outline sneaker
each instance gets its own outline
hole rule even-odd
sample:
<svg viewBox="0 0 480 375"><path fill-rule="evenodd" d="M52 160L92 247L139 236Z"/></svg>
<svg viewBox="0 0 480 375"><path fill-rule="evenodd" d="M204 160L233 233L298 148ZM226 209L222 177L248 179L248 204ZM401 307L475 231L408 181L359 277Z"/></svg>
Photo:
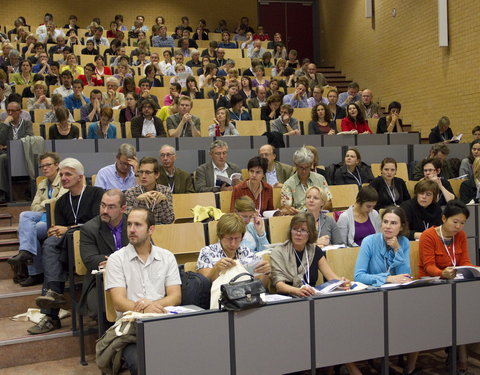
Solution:
<svg viewBox="0 0 480 375"><path fill-rule="evenodd" d="M19 282L19 283L22 287L26 287L42 284L44 279L43 274L40 274L36 275L32 275L28 277L28 278L24 280Z"/></svg>
<svg viewBox="0 0 480 375"><path fill-rule="evenodd" d="M50 289L49 289L44 296L40 296L35 299L36 303L38 307L45 309L52 309L59 308L66 303L66 301L64 295L55 292Z"/></svg>
<svg viewBox="0 0 480 375"><path fill-rule="evenodd" d="M61 328L61 324L60 319L53 319L52 317L45 315L41 320L41 321L34 326L27 329L27 332L33 335L47 333L53 330Z"/></svg>

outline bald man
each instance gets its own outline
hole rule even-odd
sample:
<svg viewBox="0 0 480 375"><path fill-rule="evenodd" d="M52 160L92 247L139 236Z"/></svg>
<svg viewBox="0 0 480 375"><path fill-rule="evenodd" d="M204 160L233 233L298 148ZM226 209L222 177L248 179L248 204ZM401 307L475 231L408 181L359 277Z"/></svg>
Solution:
<svg viewBox="0 0 480 375"><path fill-rule="evenodd" d="M356 102L362 112L365 119L372 118L379 118L383 116L382 110L379 104L373 102L373 95L372 90L368 89L364 89L361 93L361 99Z"/></svg>
<svg viewBox="0 0 480 375"><path fill-rule="evenodd" d="M176 155L175 148L169 145L163 145L160 150L160 162L161 166L159 172L159 176L156 182L169 188L172 194L194 193L195 191L193 185L192 179L189 173L180 169L175 167Z"/></svg>

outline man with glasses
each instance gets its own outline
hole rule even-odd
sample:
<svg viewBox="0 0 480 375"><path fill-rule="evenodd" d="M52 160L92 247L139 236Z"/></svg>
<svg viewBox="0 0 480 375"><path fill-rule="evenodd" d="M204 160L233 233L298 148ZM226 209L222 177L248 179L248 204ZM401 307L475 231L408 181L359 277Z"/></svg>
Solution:
<svg viewBox="0 0 480 375"><path fill-rule="evenodd" d="M24 211L20 213L18 230L19 244L19 252L7 261L13 267L15 275L14 282L18 282L22 287L37 285L43 283L43 266L42 262L41 243L47 237L46 204L54 201L68 191L62 187L58 171L60 158L57 153L48 152L39 156L38 162L40 171L45 178L38 184L36 194L32 202L30 211ZM28 278L22 277L23 271L26 265L28 269Z"/></svg>
<svg viewBox="0 0 480 375"><path fill-rule="evenodd" d="M169 137L200 137L201 135L200 131L201 127L200 119L190 113L193 105L193 101L190 97L186 96L181 96L179 100L178 111L176 114L172 115L167 118L167 125L168 133Z"/></svg>
<svg viewBox="0 0 480 375"><path fill-rule="evenodd" d="M233 173L241 173L241 169L236 165L232 163L227 163L228 157L228 145L225 141L217 140L211 144L210 151L211 162L204 163L196 169L195 176L195 188L197 192L216 192L229 190L233 190L233 187L225 183L223 183L216 177L219 176L230 178ZM240 180L235 179L232 185L236 185Z"/></svg>
<svg viewBox="0 0 480 375"><path fill-rule="evenodd" d="M129 212L134 208L140 207L152 211L155 217L155 224L172 224L175 218L173 210L172 195L169 188L156 182L159 176L159 165L157 159L150 157L143 157L140 161L137 173L138 177L139 183L126 191L127 212Z"/></svg>
<svg viewBox="0 0 480 375"><path fill-rule="evenodd" d="M18 140L29 135L33 137L33 129L31 121L21 118L21 107L19 103L14 101L10 101L7 106L7 117L0 124L0 202L5 202L9 194L8 172L7 146L9 140Z"/></svg>
<svg viewBox="0 0 480 375"><path fill-rule="evenodd" d="M120 145L116 157L116 162L113 164L102 168L98 171L95 182L95 186L103 188L104 190L117 189L124 191L136 185L136 180L135 175L138 165L135 147L130 144L125 143Z"/></svg>
<svg viewBox="0 0 480 375"><path fill-rule="evenodd" d="M156 183L166 186L172 194L194 193L195 192L190 174L187 172L175 167L176 155L175 148L169 145L163 145L160 150L160 161L161 167L159 171L159 176Z"/></svg>

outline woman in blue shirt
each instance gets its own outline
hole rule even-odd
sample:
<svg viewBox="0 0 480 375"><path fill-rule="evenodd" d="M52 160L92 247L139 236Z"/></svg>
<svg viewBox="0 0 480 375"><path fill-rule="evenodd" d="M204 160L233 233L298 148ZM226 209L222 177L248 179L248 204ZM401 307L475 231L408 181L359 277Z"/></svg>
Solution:
<svg viewBox="0 0 480 375"><path fill-rule="evenodd" d="M380 233L373 234L366 237L362 242L359 254L357 258L354 275L354 280L369 285L378 287L386 283L396 283L400 284L411 281L410 254L410 244L407 237L408 233L408 225L405 212L401 207L393 206L389 206L383 212L381 218L381 229ZM404 368L403 374L418 374L421 370L416 368L416 361L419 353L417 352L407 354L407 362Z"/></svg>
<svg viewBox="0 0 480 375"><path fill-rule="evenodd" d="M248 247L251 251L256 252L264 250L266 246L269 242L266 236L265 226L263 218L259 215L254 202L249 196L243 196L235 200L234 205L234 212L241 217L246 225L246 232L241 243L242 246Z"/></svg>
<svg viewBox="0 0 480 375"><path fill-rule="evenodd" d="M112 119L113 115L113 110L109 107L103 107L100 112L100 121L93 123L89 125L88 130L87 139L113 139L117 138L116 131L116 127L110 123Z"/></svg>

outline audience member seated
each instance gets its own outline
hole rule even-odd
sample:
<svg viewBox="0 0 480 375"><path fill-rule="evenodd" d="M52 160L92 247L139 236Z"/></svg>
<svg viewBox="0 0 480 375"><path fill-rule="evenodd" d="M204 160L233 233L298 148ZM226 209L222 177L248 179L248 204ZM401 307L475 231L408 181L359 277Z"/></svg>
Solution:
<svg viewBox="0 0 480 375"><path fill-rule="evenodd" d="M66 158L59 163L61 185L69 191L61 196L56 202L55 209L55 225L48 229L48 237L43 244L44 284L42 290L42 295L36 298L36 304L41 308L41 312L45 315L40 322L27 330L31 335L46 333L62 327L58 316L59 308L66 303L64 292L66 276L66 266L68 258L67 246L73 245L68 237L74 230L78 230L81 225L98 215L100 203L104 191L100 188L84 185L84 167L78 160L71 158Z"/></svg>
<svg viewBox="0 0 480 375"><path fill-rule="evenodd" d="M133 74L130 72L130 68L127 61L120 61L116 66L116 74L112 75L119 81L119 86L123 86L125 78L133 78Z"/></svg>
<svg viewBox="0 0 480 375"><path fill-rule="evenodd" d="M59 94L53 94L51 99L52 109L51 111L45 113L45 114L42 121L43 124L48 123L53 123L58 122L55 112L60 107L64 108L64 102L63 97ZM74 122L74 119L71 113L69 112L68 118L68 122Z"/></svg>
<svg viewBox="0 0 480 375"><path fill-rule="evenodd" d="M255 76L255 77L252 81L252 87L255 88L262 86L266 88L268 88L270 83L266 78L265 80L265 68L261 65L257 65L254 70Z"/></svg>
<svg viewBox="0 0 480 375"><path fill-rule="evenodd" d="M270 266L269 262L262 260L256 255L254 251L242 244L244 236L247 230L244 221L237 214L227 213L220 218L217 225L217 232L218 242L207 246L201 249L197 262L197 271L212 281L216 280L221 272L223 272L237 265L237 260L241 265L245 266L253 262L258 262L254 270L258 277L266 287L269 280Z"/></svg>
<svg viewBox="0 0 480 375"><path fill-rule="evenodd" d="M112 75L112 71L111 71L110 67L104 65L105 63L104 58L100 55L99 54L95 56L94 62L96 67L95 69L95 73L97 76L97 78L100 78L106 75L108 76Z"/></svg>
<svg viewBox="0 0 480 375"><path fill-rule="evenodd" d="M425 231L420 237L419 248L420 255L419 260L419 277L423 277L428 276L435 277L439 276L444 279L454 279L456 275L455 266L473 266L469 257L467 238L466 234L463 230L465 224L469 217L470 212L463 202L457 200L453 200L448 202L441 218L442 224L438 227L432 227ZM458 374L468 374L468 358L465 344L458 346L457 369Z"/></svg>
<svg viewBox="0 0 480 375"><path fill-rule="evenodd" d="M283 104L290 104L294 108L305 108L309 107L307 91L307 84L303 81L299 80L295 86L295 93L285 95L283 98Z"/></svg>
<svg viewBox="0 0 480 375"><path fill-rule="evenodd" d="M43 52L39 54L39 57L36 64L32 67L32 73L47 74L50 72L49 63L49 58L47 52Z"/></svg>
<svg viewBox="0 0 480 375"><path fill-rule="evenodd" d="M223 108L230 109L231 107L231 98L238 93L238 82L234 81L236 82L230 82L227 87L227 91L225 95L220 96L216 104L216 108Z"/></svg>
<svg viewBox="0 0 480 375"><path fill-rule="evenodd" d="M472 135L474 140L480 139L480 126L475 126L472 130Z"/></svg>
<svg viewBox="0 0 480 375"><path fill-rule="evenodd" d="M127 221L128 227L127 231L129 244L109 256L106 269L106 280L105 289L110 296L118 317L125 311L134 311L144 313L166 313L165 307L179 305L181 301L181 281L175 256L169 251L152 245L151 236L155 227L154 215L147 209L137 208L130 212ZM123 348L122 356L132 374L137 374L137 348L136 343L130 343ZM141 266L143 272L138 271Z"/></svg>
<svg viewBox="0 0 480 375"><path fill-rule="evenodd" d="M217 140L211 143L209 154L212 160L199 166L194 173L195 179L194 183L196 192L215 192L229 190L233 190L233 187L217 178L217 176L231 178L233 173L241 173L241 169L236 165L232 163L227 163L228 157L228 144L221 140ZM234 185L240 182L240 181L236 179L232 181Z"/></svg>
<svg viewBox="0 0 480 375"><path fill-rule="evenodd" d="M157 72L154 66L153 65L149 65L145 67L145 71L146 79L150 82L150 86L153 87L163 87L163 77L161 76L161 72Z"/></svg>
<svg viewBox="0 0 480 375"><path fill-rule="evenodd" d="M459 176L463 178L468 178L472 177L473 173L473 163L476 157L480 157L480 139L474 139L470 144L470 148L469 157L462 159L460 166L459 172Z"/></svg>
<svg viewBox="0 0 480 375"><path fill-rule="evenodd" d="M312 95L308 100L308 106L310 107L314 107L319 104L323 102L326 106L328 104L328 100L322 96L323 94L323 87L319 85L315 85L311 90L312 91Z"/></svg>
<svg viewBox="0 0 480 375"><path fill-rule="evenodd" d="M431 129L429 136L429 144L444 143L451 143L452 139L454 135L452 130L450 127L450 121L448 117L442 116L435 127ZM459 143L458 142L453 143Z"/></svg>
<svg viewBox="0 0 480 375"><path fill-rule="evenodd" d="M155 35L152 39L152 43L153 47L169 47L174 48L174 41L172 37L167 35L167 27L164 25L160 25L159 29L158 30L158 35Z"/></svg>
<svg viewBox="0 0 480 375"><path fill-rule="evenodd" d="M119 116L119 123L123 123L131 121L133 117L139 116L141 112L140 111L137 106L137 103L140 98L139 94L133 93L128 93L125 98L126 98L126 108L121 109Z"/></svg>
<svg viewBox="0 0 480 375"><path fill-rule="evenodd" d="M240 94L236 94L231 97L230 103L231 101L231 107L229 112L230 114L230 118L235 121L250 121L251 117L249 113L243 106L244 102L244 98Z"/></svg>
<svg viewBox="0 0 480 375"><path fill-rule="evenodd" d="M236 128L234 123L230 121L230 113L227 109L223 107L219 107L215 112L215 120L214 118L215 123L209 126L208 131L209 136L213 136L217 137L222 136L237 136L240 134Z"/></svg>
<svg viewBox="0 0 480 375"><path fill-rule="evenodd" d="M309 124L309 131L308 131L310 135L314 134L318 134L335 135L337 130L336 125L336 121L332 120L332 116L329 109L327 105L323 103L319 103L312 108L312 119Z"/></svg>
<svg viewBox="0 0 480 375"><path fill-rule="evenodd" d="M354 82L352 82L347 86L347 91L339 94L338 99L338 105L346 109L348 104L357 102L361 100L361 96L359 93L359 87L358 83Z"/></svg>
<svg viewBox="0 0 480 375"><path fill-rule="evenodd" d="M284 182L290 178L293 173L293 168L289 165L276 161L277 154L276 153L276 148L269 144L267 144L260 147L258 151L259 156L266 159L268 161L267 170L265 174L265 181L273 187L277 188L281 188Z"/></svg>
<svg viewBox="0 0 480 375"><path fill-rule="evenodd" d="M450 151L447 145L441 143L432 145L428 156L424 159L429 159L433 158L438 159L442 162L442 167L441 176L445 179L455 178L455 175L450 165L447 160L447 156L449 155ZM417 181L424 177L423 170L423 159L415 165L413 173L413 180Z"/></svg>
<svg viewBox="0 0 480 375"><path fill-rule="evenodd" d="M78 77L80 75L84 75L84 71L83 67L79 66L78 63L76 55L72 53L67 55L67 63L60 71L62 72L66 70L70 70L74 78Z"/></svg>
<svg viewBox="0 0 480 375"><path fill-rule="evenodd" d="M472 170L472 175L460 185L460 198L466 205L472 202L479 203L480 199L480 157L476 157L473 163Z"/></svg>
<svg viewBox="0 0 480 375"><path fill-rule="evenodd" d="M327 94L328 106L330 112L332 117L332 121L334 121L338 119L340 120L344 118L346 115L346 109L337 105L338 98L338 94L337 90L333 89L330 89Z"/></svg>
<svg viewBox="0 0 480 375"><path fill-rule="evenodd" d="M381 171L381 175L374 178L370 184L377 192L379 197L375 209L378 210L385 208L391 205L398 206L403 202L411 198L404 180L396 176L397 168L397 163L395 159L388 157L382 160L380 167Z"/></svg>
<svg viewBox="0 0 480 375"><path fill-rule="evenodd" d="M171 105L169 106L163 106L158 112L157 110L156 116L158 117L165 123L168 117L173 115L178 112L179 96L175 97Z"/></svg>
<svg viewBox="0 0 480 375"><path fill-rule="evenodd" d="M139 183L133 187L129 188L125 193L127 205L127 213L133 209L139 207L152 211L155 217L155 224L170 224L174 222L175 216L173 211L172 196L170 189L163 185L157 183L159 176L159 165L157 159L152 157L145 157L140 160L137 172Z"/></svg>
<svg viewBox="0 0 480 375"><path fill-rule="evenodd" d="M181 94L185 96L189 96L192 100L195 99L204 99L204 94L203 90L200 90L196 81L195 77L191 76L188 76L186 80L186 90L181 93Z"/></svg>
<svg viewBox="0 0 480 375"><path fill-rule="evenodd" d="M154 116L157 106L155 102L152 99L148 98L143 100L139 100L138 107L142 114L136 117L132 118L131 123L131 130L133 138L144 138L166 137L166 133L164 128L163 123L158 117Z"/></svg>
<svg viewBox="0 0 480 375"><path fill-rule="evenodd" d="M313 153L304 146L296 151L293 156L293 162L295 166L296 172L283 184L281 194L281 210L282 214L295 214L305 209L305 193L308 188L312 186L316 186L322 189L325 193L327 197L327 201L325 205L325 209L330 209L332 196L328 188L328 184L323 176L310 170L314 159Z"/></svg>
<svg viewBox="0 0 480 375"><path fill-rule="evenodd" d="M383 114L382 110L379 104L373 101L373 95L372 90L368 89L363 89L361 95L361 100L357 101L356 103L359 107L361 111L363 116L365 119L372 118L380 118Z"/></svg>
<svg viewBox="0 0 480 375"><path fill-rule="evenodd" d="M88 122L100 121L100 112L104 105L102 101L102 92L98 89L93 89L90 93L90 98L89 102L82 106L80 110L81 121Z"/></svg>
<svg viewBox="0 0 480 375"><path fill-rule="evenodd" d="M95 74L94 75L95 65L92 63L87 63L84 69L84 74L78 76L78 79L82 81L86 86L103 86L103 81L101 78L97 78Z"/></svg>
<svg viewBox="0 0 480 375"><path fill-rule="evenodd" d="M21 108L22 102L22 96L16 93L12 93L6 98L5 103L7 110L8 108L8 104L12 102L15 102L19 104ZM24 110L20 109L20 119L31 122L32 119L29 111ZM0 113L0 122L5 122L5 121L9 115L8 112L9 111L5 111Z"/></svg>
<svg viewBox="0 0 480 375"><path fill-rule="evenodd" d="M255 98L247 99L247 105L250 111L253 108L259 108L263 107L267 105L267 89L263 86L258 86L256 90L256 94Z"/></svg>
<svg viewBox="0 0 480 375"><path fill-rule="evenodd" d="M27 100L27 108L30 112L36 109L52 109L51 99L46 97L47 91L47 86L44 81L36 81L33 85L34 97Z"/></svg>
<svg viewBox="0 0 480 375"><path fill-rule="evenodd" d="M419 239L423 231L433 226L437 226L441 224L441 217L442 211L440 206L437 202L437 199L439 191L438 185L436 182L428 180L424 180L419 182L415 185L413 198L402 203L401 206L405 211L409 225L409 234L408 238L411 240L415 240Z"/></svg>
<svg viewBox="0 0 480 375"><path fill-rule="evenodd" d="M316 242L316 246L323 247L333 244L334 245L342 244L342 239L337 224L333 218L327 215L323 209L328 200L324 191L316 186L312 186L305 192L306 212L311 213L315 220L318 237Z"/></svg>
<svg viewBox="0 0 480 375"><path fill-rule="evenodd" d="M200 119L190 113L193 106L193 102L191 98L186 96L182 96L179 100L178 108L178 112L172 115L167 118L167 125L168 133L169 137L197 137L201 136L200 131L201 126Z"/></svg>
<svg viewBox="0 0 480 375"><path fill-rule="evenodd" d="M316 243L318 239L318 233L313 215L301 212L295 215L291 220L288 235L288 240L272 249L271 258L270 257L272 276L272 283L277 293L291 295L297 297L307 297L315 295L315 285L317 284L319 270L326 281L334 279L345 280L349 288L350 281L342 277L337 276L328 263L324 253Z"/></svg>
<svg viewBox="0 0 480 375"><path fill-rule="evenodd" d="M224 31L222 34L222 41L218 43L218 48L222 48L233 49L237 48L237 46L236 42L232 42L230 39L230 34L228 31Z"/></svg>
<svg viewBox="0 0 480 375"><path fill-rule="evenodd" d="M360 246L365 238L370 235L379 232L380 228L380 218L378 212L373 208L376 206L378 199L378 193L372 186L365 186L360 189L357 195L355 204L351 206L345 211L340 216L337 223L341 236L341 242L348 246Z"/></svg>
<svg viewBox="0 0 480 375"><path fill-rule="evenodd" d="M248 161L247 168L249 176L247 180L240 183L234 186L231 201L231 211L234 211L235 201L242 196L248 196L254 201L256 209L261 216L265 210L273 210L273 190L271 185L263 181L267 170L268 161L260 156L256 156Z"/></svg>
<svg viewBox="0 0 480 375"><path fill-rule="evenodd" d="M140 107L142 102L147 99L148 99L152 100L155 104L155 108L160 108L160 105L157 96L153 94L150 91L151 87L151 83L147 78L142 78L139 82L140 93L139 91L140 98L138 104L139 108Z"/></svg>
<svg viewBox="0 0 480 375"><path fill-rule="evenodd" d="M105 190L116 189L123 191L125 191L136 185L136 177L135 177L138 166L138 161L136 155L136 151L134 146L127 143L122 143L117 152L115 163L101 168L96 175L95 186L99 187Z"/></svg>
<svg viewBox="0 0 480 375"><path fill-rule="evenodd" d="M60 85L60 80L59 69L60 65L56 62L50 62L49 64L48 73L45 77L45 81L48 87L49 86L56 85Z"/></svg>
<svg viewBox="0 0 480 375"><path fill-rule="evenodd" d="M97 47L101 46L105 46L109 47L110 45L110 43L106 37L103 37L103 27L100 26L96 28L93 36L86 40L92 40Z"/></svg>
<svg viewBox="0 0 480 375"><path fill-rule="evenodd" d="M439 192L437 199L437 201L440 206L444 206L449 201L455 198L452 187L449 181L441 177L441 173L442 163L439 159L428 159L423 161L423 168L424 178L420 181L425 180L429 180L433 181L438 184Z"/></svg>
<svg viewBox="0 0 480 375"><path fill-rule="evenodd" d="M262 107L261 108L260 112L261 120L267 121L271 121L279 117L280 115L280 107L282 102L282 98L278 95L274 94L270 96L267 99L266 105Z"/></svg>
<svg viewBox="0 0 480 375"><path fill-rule="evenodd" d="M100 119L96 122L89 125L88 130L87 139L113 139L117 138L117 130L115 126L111 122L113 115L113 110L108 107L103 107L100 112Z"/></svg>
<svg viewBox="0 0 480 375"><path fill-rule="evenodd" d="M93 40L89 39L85 42L85 48L82 49L81 52L82 55L99 55L99 50L96 48L94 43Z"/></svg>
<svg viewBox="0 0 480 375"><path fill-rule="evenodd" d="M83 94L84 82L78 79L75 79L72 84L73 92L70 96L65 97L64 101L65 107L71 111L75 109L79 109L86 105L90 103L90 99Z"/></svg>
<svg viewBox="0 0 480 375"><path fill-rule="evenodd" d="M370 183L374 178L370 168L366 163L362 162L359 151L355 148L350 147L345 154L343 163L333 166L338 168L334 168L333 177L332 181L334 185L357 184L360 188L365 183Z"/></svg>
<svg viewBox="0 0 480 375"><path fill-rule="evenodd" d="M57 119L57 124L50 126L49 131L48 139L58 139L56 140L65 139L82 139L78 126L73 126L69 121L69 116L70 112L64 107L60 107L55 110L55 115Z"/></svg>
<svg viewBox="0 0 480 375"><path fill-rule="evenodd" d="M270 131L279 133L283 135L291 136L296 135L301 135L297 118L292 117L294 110L292 106L288 104L283 104L280 108L280 116L274 120L270 122Z"/></svg>
<svg viewBox="0 0 480 375"><path fill-rule="evenodd" d="M10 77L10 81L16 84L17 85L29 85L33 84L33 78L34 74L32 72L32 63L28 60L23 60L20 65L20 72L11 74Z"/></svg>
<svg viewBox="0 0 480 375"><path fill-rule="evenodd" d="M186 80L189 75L186 71L186 66L182 64L178 63L174 66L175 76L170 79L169 84L171 85L174 83L179 83L182 89L186 89Z"/></svg>
<svg viewBox="0 0 480 375"><path fill-rule="evenodd" d="M286 61L284 58L278 58L276 62L275 67L272 68L272 72L271 73L272 77L282 77L286 75L285 72L287 62Z"/></svg>
<svg viewBox="0 0 480 375"><path fill-rule="evenodd" d="M192 179L189 173L178 168L176 168L174 164L176 160L176 153L175 148L169 145L163 145L160 149L160 162L161 166L159 170L159 176L156 182L169 188L170 193L177 194L194 193L194 191Z"/></svg>
<svg viewBox="0 0 480 375"><path fill-rule="evenodd" d="M108 77L106 81L107 92L102 92L102 96L105 106L116 108L125 106L125 95L117 91L120 85L118 80L114 77Z"/></svg>
<svg viewBox="0 0 480 375"><path fill-rule="evenodd" d="M403 132L403 123L399 116L401 109L401 105L398 101L394 101L389 104L388 109L388 114L386 117L382 117L378 120L376 133L379 134L396 132L400 133Z"/></svg>
<svg viewBox="0 0 480 375"><path fill-rule="evenodd" d="M253 89L251 76L247 76L243 75L240 81L241 89L240 88L239 93L244 99L244 100L245 105L247 100L255 97L256 95L255 91Z"/></svg>
<svg viewBox="0 0 480 375"><path fill-rule="evenodd" d="M181 94L182 88L180 84L178 83L173 83L169 85L169 94L164 97L164 106L170 106L175 98L180 96Z"/></svg>
<svg viewBox="0 0 480 375"><path fill-rule="evenodd" d="M347 117L342 118L341 127L341 131L346 132L352 134L371 134L372 132L369 127L368 122L364 119L362 114L357 104L353 103L347 105Z"/></svg>
<svg viewBox="0 0 480 375"><path fill-rule="evenodd" d="M235 200L234 207L234 213L241 217L246 227L246 232L240 245L248 248L254 252L264 251L269 244L266 234L264 221L256 208L254 201L248 196L243 196Z"/></svg>
<svg viewBox="0 0 480 375"><path fill-rule="evenodd" d="M71 72L72 71L66 70L61 73L60 72L60 77L62 84L62 85L56 88L53 92L55 94L61 94L64 99L68 96L73 94L73 90L72 86L73 76Z"/></svg>
<svg viewBox="0 0 480 375"><path fill-rule="evenodd" d="M68 191L60 186L60 177L58 173L59 156L55 153L48 152L39 156L39 167L42 173L46 178L38 184L36 193L31 205L31 211L24 211L20 213L18 230L19 236L19 252L7 261L13 267L15 275L23 266L27 265L28 271L28 278L16 281L23 287L27 287L43 283L43 263L41 249L41 243L47 236L46 204L51 203Z"/></svg>

